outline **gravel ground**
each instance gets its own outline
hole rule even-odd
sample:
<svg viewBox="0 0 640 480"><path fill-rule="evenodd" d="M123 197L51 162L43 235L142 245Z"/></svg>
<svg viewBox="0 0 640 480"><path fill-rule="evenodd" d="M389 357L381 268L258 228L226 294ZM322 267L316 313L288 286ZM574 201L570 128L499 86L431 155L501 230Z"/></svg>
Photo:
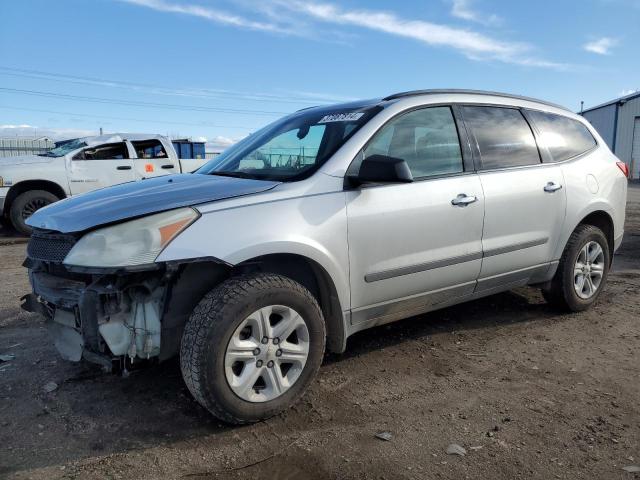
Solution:
<svg viewBox="0 0 640 480"><path fill-rule="evenodd" d="M630 188L626 236L604 294L592 310L567 316L550 310L537 290L524 288L357 334L349 340L347 354L327 357L316 381L300 403L279 417L247 427L229 427L216 422L189 396L175 361L122 378L103 374L92 366L67 363L59 359L39 318L20 311L18 298L29 291L25 270L21 266L25 244L0 244L0 354L15 354L15 359L0 363L0 477L45 479L58 478L247 478L284 479L367 478L606 479L640 478L640 474L626 472L623 467L640 464L640 188ZM447 447L454 442L467 450L466 456L446 455ZM388 442L375 437L379 432L390 432ZM48 393L43 387L53 381L59 387Z"/></svg>

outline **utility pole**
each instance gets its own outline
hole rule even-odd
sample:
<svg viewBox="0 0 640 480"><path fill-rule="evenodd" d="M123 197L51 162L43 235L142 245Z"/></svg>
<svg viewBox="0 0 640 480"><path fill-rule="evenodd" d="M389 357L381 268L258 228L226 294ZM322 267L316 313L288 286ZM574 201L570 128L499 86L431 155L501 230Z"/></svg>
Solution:
<svg viewBox="0 0 640 480"><path fill-rule="evenodd" d="M580 112L581 116L583 113L584 101L579 102L581 103Z"/></svg>
<svg viewBox="0 0 640 480"><path fill-rule="evenodd" d="M99 133L102 137L103 133L103 129L101 126L99 129Z"/></svg>

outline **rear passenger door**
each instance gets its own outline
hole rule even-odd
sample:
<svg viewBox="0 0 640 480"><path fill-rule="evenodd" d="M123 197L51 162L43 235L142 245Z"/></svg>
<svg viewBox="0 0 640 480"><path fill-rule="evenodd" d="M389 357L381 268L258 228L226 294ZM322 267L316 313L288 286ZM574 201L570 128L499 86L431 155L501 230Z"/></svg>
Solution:
<svg viewBox="0 0 640 480"><path fill-rule="evenodd" d="M136 179L143 179L175 173L180 173L180 169L176 159L170 156L162 142L156 139L151 139L140 141L130 141L138 157L134 160Z"/></svg>
<svg viewBox="0 0 640 480"><path fill-rule="evenodd" d="M485 198L485 213L482 242L483 250L483 259L477 290L482 291L521 284L547 272L560 236L565 216L566 200L562 170L558 165L543 163L533 130L521 111L516 108L489 106L464 106L463 111L466 126L469 131L479 168L479 175Z"/></svg>

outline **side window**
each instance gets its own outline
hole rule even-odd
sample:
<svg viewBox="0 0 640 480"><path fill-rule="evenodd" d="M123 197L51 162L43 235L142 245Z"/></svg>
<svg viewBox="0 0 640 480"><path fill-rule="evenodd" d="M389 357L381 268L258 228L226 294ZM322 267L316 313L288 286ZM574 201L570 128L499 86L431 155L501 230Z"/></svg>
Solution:
<svg viewBox="0 0 640 480"><path fill-rule="evenodd" d="M464 111L465 122L475 137L480 154L483 169L491 169L538 164L541 160L532 130L520 111L512 108L475 106L465 106Z"/></svg>
<svg viewBox="0 0 640 480"><path fill-rule="evenodd" d="M576 120L561 116L549 113L536 111L526 111L533 121L540 133L541 143L546 146L555 161L562 161L583 153L591 149L596 146L596 142L593 136L585 125Z"/></svg>
<svg viewBox="0 0 640 480"><path fill-rule="evenodd" d="M455 121L450 107L430 107L410 112L395 118L385 125L375 136L364 150L363 158L378 154L402 159L407 162L414 178L418 178L453 173L463 172L463 160Z"/></svg>
<svg viewBox="0 0 640 480"><path fill-rule="evenodd" d="M129 157L126 143L122 142L120 143L102 145L95 147L90 147L75 155L73 159L76 160L115 160L128 159Z"/></svg>
<svg viewBox="0 0 640 480"><path fill-rule="evenodd" d="M167 158L168 156L166 151L162 143L158 140L147 140L145 141L133 141L131 142L136 152L138 158L144 159Z"/></svg>

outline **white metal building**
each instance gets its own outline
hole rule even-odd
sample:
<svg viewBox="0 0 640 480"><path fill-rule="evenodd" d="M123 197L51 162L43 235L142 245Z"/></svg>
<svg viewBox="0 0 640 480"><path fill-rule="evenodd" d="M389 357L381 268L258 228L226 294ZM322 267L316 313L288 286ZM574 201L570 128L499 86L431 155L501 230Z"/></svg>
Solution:
<svg viewBox="0 0 640 480"><path fill-rule="evenodd" d="M582 115L593 125L616 155L628 165L633 179L640 179L640 91L591 108L583 111Z"/></svg>
<svg viewBox="0 0 640 480"><path fill-rule="evenodd" d="M44 153L55 146L54 142L47 139L38 139L0 138L0 158L5 157Z"/></svg>

